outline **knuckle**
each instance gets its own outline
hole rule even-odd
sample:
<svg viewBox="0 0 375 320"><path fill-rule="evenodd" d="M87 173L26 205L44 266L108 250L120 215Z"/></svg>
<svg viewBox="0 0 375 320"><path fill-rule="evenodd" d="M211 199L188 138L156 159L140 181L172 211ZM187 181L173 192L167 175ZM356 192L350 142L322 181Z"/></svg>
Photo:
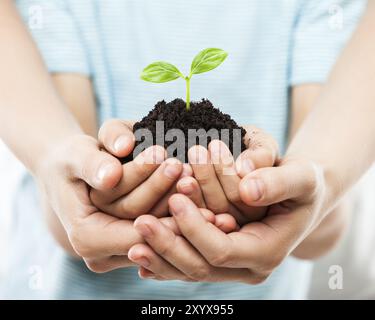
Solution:
<svg viewBox="0 0 375 320"><path fill-rule="evenodd" d="M201 186L203 185L207 185L209 184L211 180L211 176L209 172L209 171L204 168L197 176L196 174L196 179Z"/></svg>

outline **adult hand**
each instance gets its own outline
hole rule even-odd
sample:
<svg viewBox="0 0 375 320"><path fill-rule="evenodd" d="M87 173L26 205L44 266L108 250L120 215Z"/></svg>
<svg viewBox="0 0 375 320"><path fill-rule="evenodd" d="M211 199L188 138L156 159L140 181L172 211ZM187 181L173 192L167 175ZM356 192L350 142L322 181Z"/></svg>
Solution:
<svg viewBox="0 0 375 320"><path fill-rule="evenodd" d="M190 177L180 179L177 185L178 192L187 196L195 202L200 207L206 207L215 213L221 213L226 212L232 214L240 225L252 221L260 220L264 215L266 211L266 207L258 207L250 206L243 202L240 196L239 187L241 177L259 168L266 167L271 167L276 163L278 156L278 147L276 141L269 135L257 128L248 126L246 127L247 133L245 137L245 143L247 148L235 161L228 147L222 141L216 140L212 141L208 146L208 150L201 146L195 146L189 149L188 157L194 173L194 179Z"/></svg>
<svg viewBox="0 0 375 320"><path fill-rule="evenodd" d="M69 139L52 151L46 158L36 174L37 181L41 187L43 198L47 200L49 205L59 218L69 239L71 245L77 255L82 257L89 269L95 272L104 272L133 265L127 257L128 250L135 244L144 242L143 238L136 230L133 225L133 221L116 218L103 212L92 203L89 194L90 187L106 192L117 185L122 176L122 168L120 163L116 158L101 150L97 141L89 136L79 135ZM175 234L180 234L178 227L172 217L168 217L158 220ZM202 215L211 223L215 223L215 216L207 210L201 210Z"/></svg>
<svg viewBox="0 0 375 320"><path fill-rule="evenodd" d="M101 150L97 141L89 136L77 135L66 140L49 153L36 174L36 178L46 199L59 218L66 232L70 242L75 252L82 257L90 269L97 272L102 272L132 265L126 256L129 248L134 244L143 241L141 236L134 230L132 222L118 219L106 214L93 205L89 197L89 187L101 190L108 190L114 187L122 177L122 169L121 164L116 158Z"/></svg>
<svg viewBox="0 0 375 320"><path fill-rule="evenodd" d="M140 257L149 261L148 267L141 267L140 273L141 277L153 277L157 279L172 279L205 281L239 281L253 284L263 282L271 273L288 255L292 253L329 212L332 201L332 195L326 187L326 177L322 168L303 159L287 158L278 167L258 169L245 176L240 183L240 197L248 206L270 206L266 217L258 222L249 223L236 232L225 234L213 225L206 222L193 202L183 195L174 195L170 200L170 209L184 237L173 235L152 216L140 216L135 223L136 229L144 236L147 243L133 246L129 251L129 258L137 263Z"/></svg>

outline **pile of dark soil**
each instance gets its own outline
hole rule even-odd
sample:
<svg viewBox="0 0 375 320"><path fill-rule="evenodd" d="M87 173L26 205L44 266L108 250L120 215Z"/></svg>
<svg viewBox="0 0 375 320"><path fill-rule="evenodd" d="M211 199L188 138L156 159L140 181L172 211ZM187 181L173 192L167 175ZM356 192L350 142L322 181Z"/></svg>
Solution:
<svg viewBox="0 0 375 320"><path fill-rule="evenodd" d="M156 133L156 121L164 121L164 132L167 133L169 129L181 129L185 135L185 160L187 163L188 139L188 129L203 129L207 132L211 129L217 129L221 138L221 129L229 129L229 148L233 154L233 129L241 129L241 152L245 150L244 137L246 133L245 129L239 126L228 114L222 113L219 109L215 108L209 100L203 99L199 102L192 102L189 111L186 110L186 103L181 99L176 99L168 103L163 100L157 103L154 108L150 111L148 115L134 125L133 130L134 132L139 129L149 129L153 135L153 145L157 144ZM175 141L166 141L163 138L165 149ZM124 162L129 161L131 157L127 157ZM142 142L137 140L136 146ZM199 139L197 139L196 144L199 144ZM208 138L207 145L210 142Z"/></svg>

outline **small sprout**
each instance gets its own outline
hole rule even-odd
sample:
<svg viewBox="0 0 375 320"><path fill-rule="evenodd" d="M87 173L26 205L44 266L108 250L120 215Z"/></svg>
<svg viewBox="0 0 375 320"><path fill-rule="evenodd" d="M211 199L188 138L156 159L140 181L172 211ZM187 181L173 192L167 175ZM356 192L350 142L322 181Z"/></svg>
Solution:
<svg viewBox="0 0 375 320"><path fill-rule="evenodd" d="M202 73L207 72L214 69L220 65L226 58L228 54L221 49L215 48L208 48L201 51L194 59L191 65L190 72L189 76L185 76L179 71L177 67L169 63L161 61L155 62L149 65L142 71L141 75L141 79L149 82L158 83L162 83L174 80L178 78L183 78L186 82L186 109L190 111L190 81L193 74L198 74Z"/></svg>

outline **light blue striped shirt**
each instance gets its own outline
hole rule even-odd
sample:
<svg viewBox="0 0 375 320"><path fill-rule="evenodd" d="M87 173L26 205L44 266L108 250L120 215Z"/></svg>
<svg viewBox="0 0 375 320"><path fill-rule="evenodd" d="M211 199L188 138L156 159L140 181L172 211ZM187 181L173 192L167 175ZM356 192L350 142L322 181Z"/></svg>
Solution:
<svg viewBox="0 0 375 320"><path fill-rule="evenodd" d="M345 43L364 7L364 0L347 1L291 0L162 0L114 0L110 1L88 0L18 0L18 5L33 34L51 72L72 72L91 76L94 85L100 122L111 117L140 120L160 99L170 100L184 96L184 84L180 81L159 85L142 82L139 78L140 71L149 63L155 60L165 60L180 66L183 72L187 70L193 56L202 49L208 47L219 47L229 52L228 58L219 70L196 76L192 82L192 100L207 98L223 111L232 115L238 123L256 125L267 131L275 137L283 149L286 145L289 111L289 90L291 86L307 83L320 83L324 82L340 50ZM187 299L194 298L231 299L304 298L308 286L311 264L289 257L271 276L265 283L255 286L233 283L211 284L207 283L159 282L151 280L140 280L134 268L123 269L100 275L92 273L81 263L61 255L57 260L58 270L53 288L54 297L65 298L94 298ZM36 187L26 178L20 192L31 192ZM18 204L18 213L28 204ZM34 204L35 213L40 209Z"/></svg>

